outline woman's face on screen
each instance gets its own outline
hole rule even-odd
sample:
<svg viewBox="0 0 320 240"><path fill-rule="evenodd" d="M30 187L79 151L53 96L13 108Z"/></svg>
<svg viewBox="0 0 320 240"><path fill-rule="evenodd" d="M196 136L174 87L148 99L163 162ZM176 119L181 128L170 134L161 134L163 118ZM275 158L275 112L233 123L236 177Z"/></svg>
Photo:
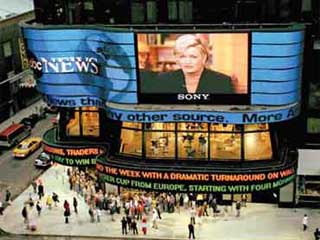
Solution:
<svg viewBox="0 0 320 240"><path fill-rule="evenodd" d="M205 65L206 59L206 55L201 51L201 47L193 46L195 47L190 47L186 48L184 52L180 52L177 56L177 62L180 67L185 74L188 73L190 74L193 73L201 72L203 69Z"/></svg>

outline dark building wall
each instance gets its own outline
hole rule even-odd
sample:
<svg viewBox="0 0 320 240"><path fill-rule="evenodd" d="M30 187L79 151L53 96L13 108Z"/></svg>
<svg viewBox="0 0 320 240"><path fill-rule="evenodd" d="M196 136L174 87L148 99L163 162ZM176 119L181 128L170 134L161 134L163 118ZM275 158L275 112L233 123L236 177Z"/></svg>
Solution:
<svg viewBox="0 0 320 240"><path fill-rule="evenodd" d="M21 72L23 70L22 68L20 52L19 40L22 36L21 35L20 28L18 24L21 21L28 21L35 18L33 12L29 12L21 15L0 21L0 122L6 119L10 116L10 111L18 111L19 107L17 95L18 91L17 87L18 87L17 83L13 83L6 80L10 77ZM10 43L11 55L6 57L5 56L4 48L4 44L7 44Z"/></svg>

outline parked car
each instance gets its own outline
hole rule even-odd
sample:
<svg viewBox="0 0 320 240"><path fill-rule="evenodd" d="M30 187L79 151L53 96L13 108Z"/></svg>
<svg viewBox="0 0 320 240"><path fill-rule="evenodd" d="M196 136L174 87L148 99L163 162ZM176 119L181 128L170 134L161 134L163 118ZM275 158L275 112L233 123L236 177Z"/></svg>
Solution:
<svg viewBox="0 0 320 240"><path fill-rule="evenodd" d="M35 160L34 162L34 166L41 168L45 168L50 166L52 165L52 161L50 157L47 153L43 152L41 152Z"/></svg>
<svg viewBox="0 0 320 240"><path fill-rule="evenodd" d="M20 143L19 142L18 146L13 149L13 156L16 158L24 158L26 157L37 150L37 149L41 147L41 145L42 139L39 137L31 137L24 140Z"/></svg>
<svg viewBox="0 0 320 240"><path fill-rule="evenodd" d="M40 116L37 114L32 114L27 117L23 118L20 122L20 123L25 125L26 126L30 126L32 129L40 119Z"/></svg>
<svg viewBox="0 0 320 240"><path fill-rule="evenodd" d="M47 113L54 114L58 113L58 108L53 106L46 106L45 108L44 106L44 111Z"/></svg>

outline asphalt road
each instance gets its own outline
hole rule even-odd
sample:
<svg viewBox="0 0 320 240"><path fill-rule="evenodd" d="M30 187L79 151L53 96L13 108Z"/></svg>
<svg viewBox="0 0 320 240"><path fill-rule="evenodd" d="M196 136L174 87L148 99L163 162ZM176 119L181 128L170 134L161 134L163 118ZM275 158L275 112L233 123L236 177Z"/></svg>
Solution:
<svg viewBox="0 0 320 240"><path fill-rule="evenodd" d="M45 170L35 168L33 164L35 159L41 151L41 148L26 158L24 159L15 159L12 155L12 149L7 150L2 152L0 156L0 199L4 200L5 191L7 188L10 190L12 198L14 198L20 194L27 186L29 186L34 177L38 176ZM40 120L32 130L32 136L37 136L41 137L52 125L49 119L53 116L51 115L47 115L47 118L43 120Z"/></svg>

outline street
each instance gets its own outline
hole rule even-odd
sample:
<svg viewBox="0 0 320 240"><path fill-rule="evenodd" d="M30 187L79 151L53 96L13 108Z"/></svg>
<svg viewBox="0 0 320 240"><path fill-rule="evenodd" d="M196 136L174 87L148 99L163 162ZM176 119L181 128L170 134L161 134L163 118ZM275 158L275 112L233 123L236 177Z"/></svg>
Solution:
<svg viewBox="0 0 320 240"><path fill-rule="evenodd" d="M5 191L8 187L10 191L13 199L20 194L30 183L34 177L38 176L45 170L35 168L33 164L35 159L42 150L41 148L26 158L24 159L17 159L13 158L12 153L12 149L4 150L0 156L0 199L3 200ZM41 137L52 125L49 119L55 115L47 114L47 118L38 122L32 130L32 136L37 136Z"/></svg>

